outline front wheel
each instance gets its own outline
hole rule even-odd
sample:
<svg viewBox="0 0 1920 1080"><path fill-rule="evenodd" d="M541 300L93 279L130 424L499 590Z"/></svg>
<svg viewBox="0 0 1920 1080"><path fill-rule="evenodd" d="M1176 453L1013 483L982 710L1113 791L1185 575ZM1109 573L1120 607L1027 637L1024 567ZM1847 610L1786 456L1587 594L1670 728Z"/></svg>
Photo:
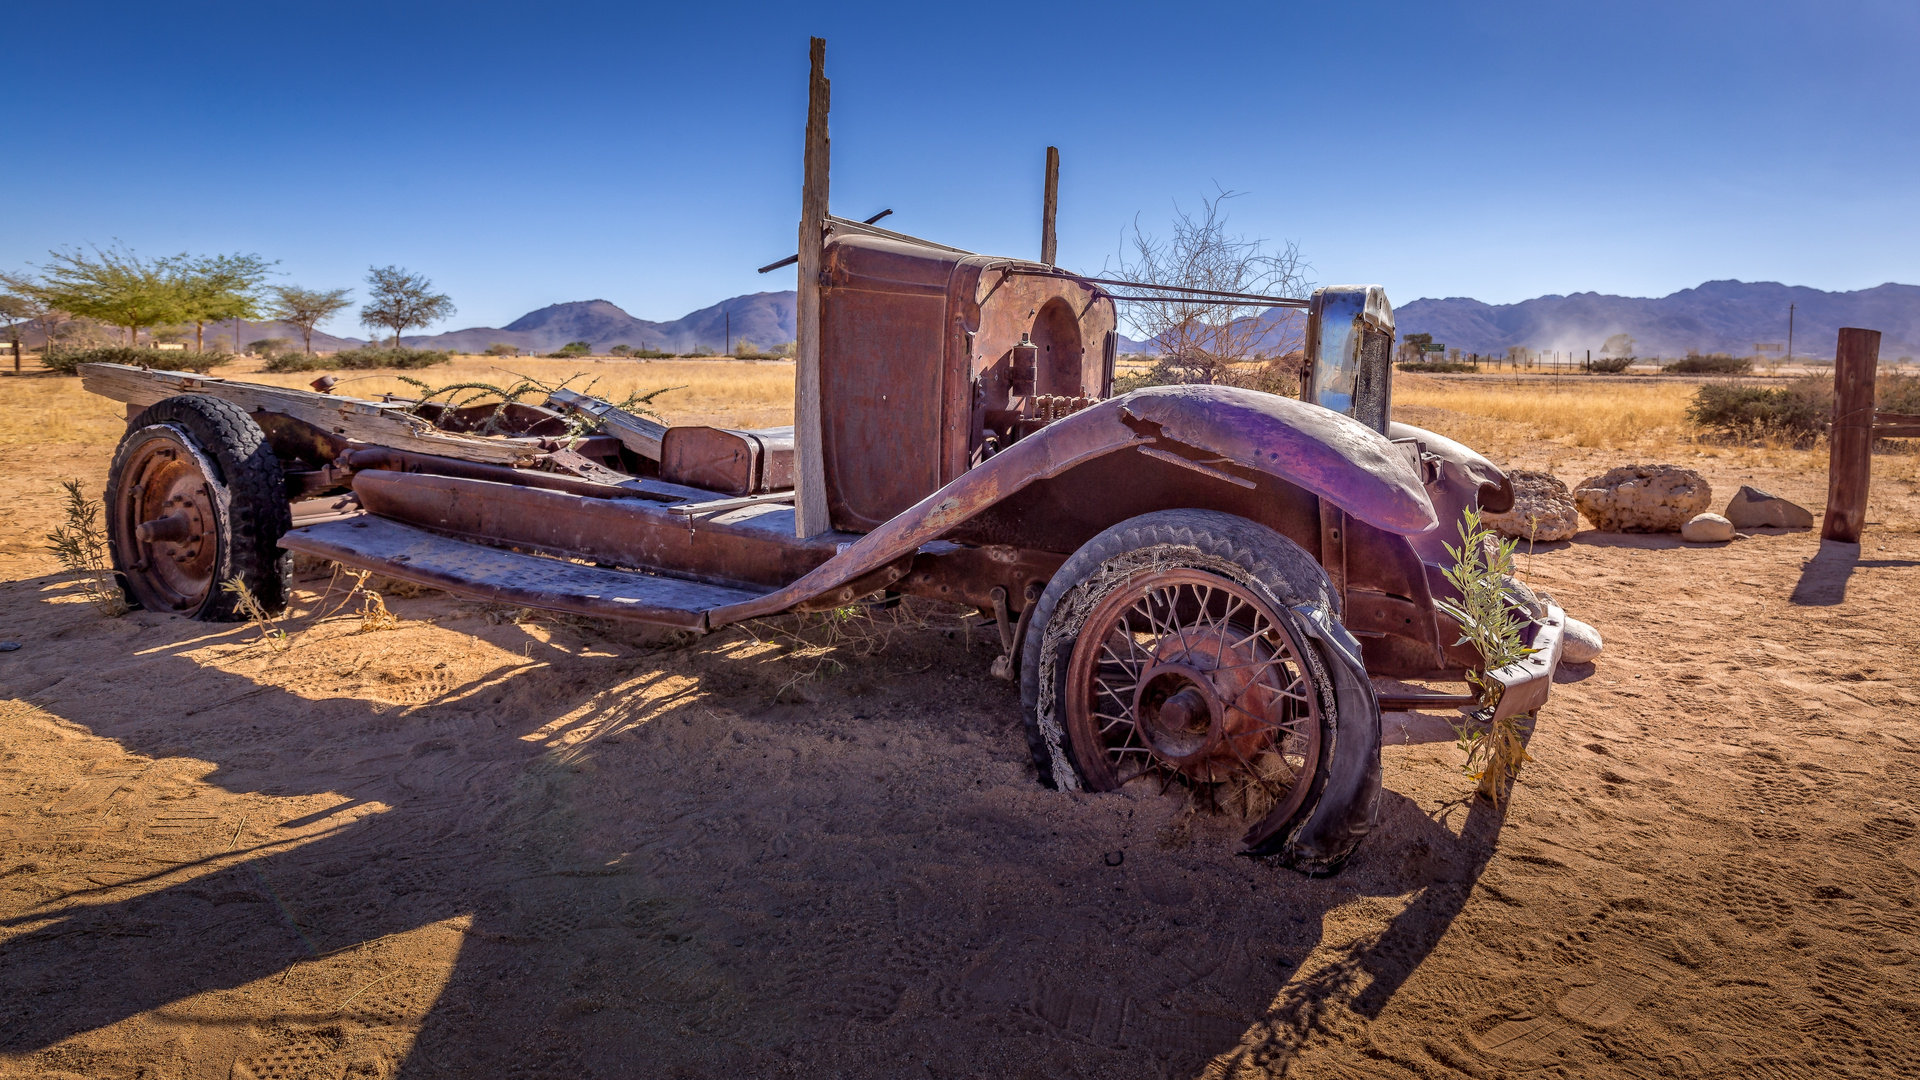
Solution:
<svg viewBox="0 0 1920 1080"><path fill-rule="evenodd" d="M1339 865L1365 835L1378 782L1379 711L1352 641L1337 624L1338 612L1326 574L1306 552L1271 530L1239 517L1210 511L1180 510L1144 515L1116 525L1087 543L1064 564L1039 601L1023 647L1022 686L1030 745L1042 779L1063 790L1109 791L1146 778L1206 787L1256 820L1245 838L1249 854L1274 855L1302 870L1326 871Z"/></svg>
<svg viewBox="0 0 1920 1080"><path fill-rule="evenodd" d="M113 564L132 600L145 609L209 621L229 621L245 617L237 596L222 586L238 578L266 613L283 609L289 586L290 557L276 545L292 523L283 473L260 426L237 405L206 395L183 395L159 401L135 417L117 449L108 477L106 516Z"/></svg>

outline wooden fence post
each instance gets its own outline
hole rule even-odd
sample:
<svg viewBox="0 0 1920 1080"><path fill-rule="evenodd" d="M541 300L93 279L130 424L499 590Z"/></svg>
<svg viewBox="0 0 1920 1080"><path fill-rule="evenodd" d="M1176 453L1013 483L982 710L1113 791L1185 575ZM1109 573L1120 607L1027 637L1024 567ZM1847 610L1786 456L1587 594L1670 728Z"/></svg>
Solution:
<svg viewBox="0 0 1920 1080"><path fill-rule="evenodd" d="M828 130L830 83L824 75L824 38L810 38L811 73L804 155L803 199L798 244L795 408L796 490L795 534L803 539L829 531L831 524L824 473L820 356L821 316L820 279L829 196L828 188L830 153Z"/></svg>
<svg viewBox="0 0 1920 1080"><path fill-rule="evenodd" d="M1868 502L1875 407L1875 379L1880 331L1855 328L1840 328L1835 361L1835 393L1830 438L1829 493L1821 538L1859 544Z"/></svg>

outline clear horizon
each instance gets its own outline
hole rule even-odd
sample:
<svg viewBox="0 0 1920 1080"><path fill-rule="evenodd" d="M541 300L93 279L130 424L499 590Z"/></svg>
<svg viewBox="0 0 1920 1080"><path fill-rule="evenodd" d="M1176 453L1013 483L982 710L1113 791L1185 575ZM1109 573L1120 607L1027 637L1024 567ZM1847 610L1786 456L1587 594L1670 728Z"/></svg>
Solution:
<svg viewBox="0 0 1920 1080"><path fill-rule="evenodd" d="M1389 4L1367 10L1236 6L1200 14L1140 5L1061 13L1021 7L957 22L926 10L876 6L679 8L599 5L349 5L316 12L207 3L183 12L119 3L17 12L16 42L86 40L85 52L16 47L8 76L16 104L15 166L0 183L0 268L22 269L56 246L123 244L144 256L245 251L280 260L281 282L362 292L367 266L395 263L429 275L460 311L427 332L501 325L548 304L603 298L641 318L666 322L735 295L792 288L791 272L759 276L753 268L791 252L797 215L808 34L825 36L833 97L833 210L853 217L893 208L888 225L979 251L1036 256L1042 153L1061 147L1060 262L1097 272L1136 216L1150 231L1218 185L1248 193L1230 203L1235 231L1299 244L1317 282L1379 281L1397 303L1461 295L1493 304L1586 292L1654 298L1723 278L1845 291L1919 280L1920 224L1911 210L1920 100L1902 72L1920 35L1920 8L1890 3L1553 6ZM323 326L336 335L366 336L350 316Z"/></svg>

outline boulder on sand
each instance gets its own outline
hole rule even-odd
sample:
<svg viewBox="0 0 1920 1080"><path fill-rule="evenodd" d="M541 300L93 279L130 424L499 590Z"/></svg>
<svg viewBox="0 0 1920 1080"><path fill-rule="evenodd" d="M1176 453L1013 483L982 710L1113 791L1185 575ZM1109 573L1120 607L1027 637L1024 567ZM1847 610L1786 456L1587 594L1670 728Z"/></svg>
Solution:
<svg viewBox="0 0 1920 1080"><path fill-rule="evenodd" d="M1702 475L1692 470L1665 464L1622 466L1582 482L1573 494L1577 508L1599 531L1632 533L1675 532L1696 515L1706 510L1712 499L1712 487Z"/></svg>
<svg viewBox="0 0 1920 1080"><path fill-rule="evenodd" d="M1561 662L1565 664L1581 664L1594 662L1603 652L1603 642L1601 636L1593 626L1568 616L1564 628Z"/></svg>
<svg viewBox="0 0 1920 1080"><path fill-rule="evenodd" d="M1572 494L1564 483L1549 473L1515 469L1507 473L1514 492L1514 504L1508 512L1482 514L1482 522L1503 536L1542 543L1571 539L1578 529L1579 517Z"/></svg>
<svg viewBox="0 0 1920 1080"><path fill-rule="evenodd" d="M1811 511L1792 502L1750 486L1743 485L1728 504L1724 515L1736 528L1771 527L1803 529L1813 527L1814 517Z"/></svg>
<svg viewBox="0 0 1920 1080"><path fill-rule="evenodd" d="M1734 525L1726 518L1718 514L1701 513L1687 521L1681 528L1681 534L1684 540L1695 543L1716 543L1730 541L1734 536Z"/></svg>

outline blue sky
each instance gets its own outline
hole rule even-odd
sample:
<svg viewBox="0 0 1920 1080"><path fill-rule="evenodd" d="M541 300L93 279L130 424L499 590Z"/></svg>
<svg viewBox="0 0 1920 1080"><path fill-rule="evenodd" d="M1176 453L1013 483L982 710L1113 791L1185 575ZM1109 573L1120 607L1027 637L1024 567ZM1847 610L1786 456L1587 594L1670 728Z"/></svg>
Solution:
<svg viewBox="0 0 1920 1080"><path fill-rule="evenodd" d="M1399 304L1423 296L1470 296L1496 303L1576 290L1657 296L1711 279L1775 280L1833 290L1919 280L1920 3L1602 3L944 4L8 4L5 72L12 162L0 175L0 267L22 268L56 245L123 243L142 254L249 251L280 260L281 280L313 287L358 286L370 264L398 264L430 275L461 309L443 328L501 324L547 303L605 297L643 318L670 319L733 294L792 287L792 272L756 276L753 268L791 252L797 219L808 34L825 36L833 88L833 210L849 217L894 208L887 225L983 252L1036 257L1043 147L1061 147L1060 262L1096 271L1137 214L1151 228L1218 185L1248 193L1231 204L1236 230L1299 244L1318 282L1380 282Z"/></svg>

